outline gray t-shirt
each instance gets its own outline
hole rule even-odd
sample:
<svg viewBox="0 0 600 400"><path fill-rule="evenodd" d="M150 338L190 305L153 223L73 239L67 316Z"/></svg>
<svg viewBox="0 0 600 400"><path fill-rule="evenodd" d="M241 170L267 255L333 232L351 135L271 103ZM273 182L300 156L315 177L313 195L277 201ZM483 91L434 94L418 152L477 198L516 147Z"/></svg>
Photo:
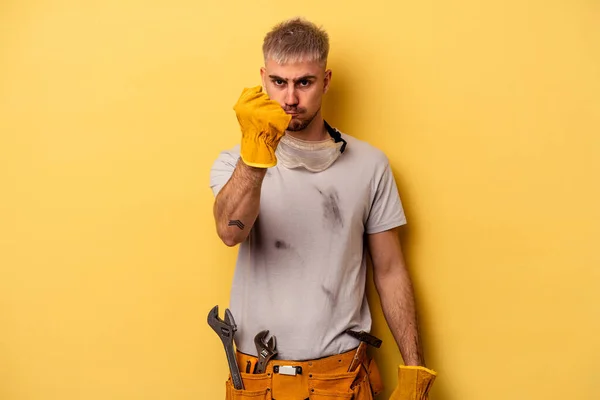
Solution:
<svg viewBox="0 0 600 400"><path fill-rule="evenodd" d="M325 171L315 173L302 169L288 169L280 165L268 169L262 186L259 216L246 241L240 244L231 290L230 309L238 326L235 338L237 350L256 356L254 336L263 329L277 337L278 359L297 360L314 359L350 350L358 345L358 341L343 332L347 329L370 331L372 320L365 292L367 248L364 235L377 233L405 224L406 219L395 181L387 158L384 153L365 142L342 133L342 137L348 142L345 152ZM211 170L210 184L215 197L232 175L239 156L239 145L220 153Z"/></svg>

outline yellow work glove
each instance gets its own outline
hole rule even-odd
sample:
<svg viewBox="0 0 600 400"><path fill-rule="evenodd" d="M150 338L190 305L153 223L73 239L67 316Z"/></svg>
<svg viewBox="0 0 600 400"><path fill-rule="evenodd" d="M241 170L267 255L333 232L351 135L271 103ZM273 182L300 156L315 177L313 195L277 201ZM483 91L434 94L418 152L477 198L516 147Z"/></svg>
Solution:
<svg viewBox="0 0 600 400"><path fill-rule="evenodd" d="M419 366L408 366L400 365L398 369L398 385L388 400L426 400L429 391L437 375L436 372L427 368Z"/></svg>
<svg viewBox="0 0 600 400"><path fill-rule="evenodd" d="M242 132L241 149L241 157L244 163L251 166L262 168L274 167L277 163L275 152L276 148L281 138L284 134L292 117L285 112L278 102L270 99L260 85L252 88L245 88L237 102L233 108L235 112Z"/></svg>

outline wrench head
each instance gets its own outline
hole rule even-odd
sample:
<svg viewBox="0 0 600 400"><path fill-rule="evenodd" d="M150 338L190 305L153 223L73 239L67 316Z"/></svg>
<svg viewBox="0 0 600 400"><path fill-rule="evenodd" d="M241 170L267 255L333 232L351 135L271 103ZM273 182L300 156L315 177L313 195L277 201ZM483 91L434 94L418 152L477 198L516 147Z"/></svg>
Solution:
<svg viewBox="0 0 600 400"><path fill-rule="evenodd" d="M256 335L254 339L258 354L262 354L266 357L271 357L277 353L276 346L276 337L272 336L267 342L265 339L270 331L267 330L263 330Z"/></svg>
<svg viewBox="0 0 600 400"><path fill-rule="evenodd" d="M265 342L264 340L268 334L269 332L268 330L264 330L255 335L254 340L254 342L257 347L261 346L265 346Z"/></svg>
<svg viewBox="0 0 600 400"><path fill-rule="evenodd" d="M219 315L218 305L212 308L208 314L207 321L208 323L219 336L223 340L232 340L234 334L237 330L237 327L231 313L228 308L225 311L225 320L221 319Z"/></svg>
<svg viewBox="0 0 600 400"><path fill-rule="evenodd" d="M254 341L256 346L258 357L258 362L255 367L255 373L264 373L267 365L270 360L278 354L278 352L276 349L276 339L274 335L268 342L265 342L265 339L268 334L269 330L265 330L260 332L255 336Z"/></svg>

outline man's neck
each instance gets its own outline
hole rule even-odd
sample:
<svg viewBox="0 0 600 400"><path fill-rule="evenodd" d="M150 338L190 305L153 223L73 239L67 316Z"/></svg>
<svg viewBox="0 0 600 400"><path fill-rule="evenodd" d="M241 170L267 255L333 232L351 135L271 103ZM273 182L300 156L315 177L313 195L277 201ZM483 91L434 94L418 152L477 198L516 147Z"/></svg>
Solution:
<svg viewBox="0 0 600 400"><path fill-rule="evenodd" d="M330 136L326 129L324 125L324 121L320 110L315 116L311 122L306 128L301 131L286 131L286 135L287 134L295 138L307 141L320 141L325 140Z"/></svg>

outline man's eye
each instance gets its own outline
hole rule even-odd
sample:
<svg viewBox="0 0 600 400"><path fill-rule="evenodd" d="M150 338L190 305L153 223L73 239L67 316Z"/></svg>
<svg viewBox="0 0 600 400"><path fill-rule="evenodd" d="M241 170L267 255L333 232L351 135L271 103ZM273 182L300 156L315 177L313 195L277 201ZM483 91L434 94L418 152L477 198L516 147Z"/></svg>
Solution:
<svg viewBox="0 0 600 400"><path fill-rule="evenodd" d="M282 80L275 80L273 81L276 86L280 86L284 84L285 82Z"/></svg>
<svg viewBox="0 0 600 400"><path fill-rule="evenodd" d="M309 86L311 83L310 81L306 80L302 80L299 82L300 86L305 87Z"/></svg>

